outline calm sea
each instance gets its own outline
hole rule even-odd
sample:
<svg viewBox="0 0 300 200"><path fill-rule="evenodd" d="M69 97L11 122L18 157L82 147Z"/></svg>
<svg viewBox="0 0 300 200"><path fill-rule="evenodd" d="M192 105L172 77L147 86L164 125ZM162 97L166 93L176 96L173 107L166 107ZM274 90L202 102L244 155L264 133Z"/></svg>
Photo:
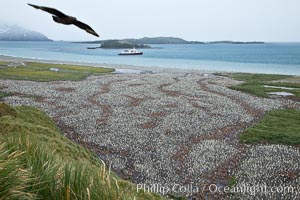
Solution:
<svg viewBox="0 0 300 200"><path fill-rule="evenodd" d="M90 44L86 44L63 42L6 42L0 41L0 55L14 56L19 57L49 60L95 63L122 64L131 65L169 67L175 68L208 70L217 71L240 72L266 73L300 75L300 43L278 43L256 44L200 44L178 45L151 45L154 49L143 49L144 55L140 56L118 56L119 50L107 50L101 49L89 50L85 47L92 47L98 45Z"/></svg>

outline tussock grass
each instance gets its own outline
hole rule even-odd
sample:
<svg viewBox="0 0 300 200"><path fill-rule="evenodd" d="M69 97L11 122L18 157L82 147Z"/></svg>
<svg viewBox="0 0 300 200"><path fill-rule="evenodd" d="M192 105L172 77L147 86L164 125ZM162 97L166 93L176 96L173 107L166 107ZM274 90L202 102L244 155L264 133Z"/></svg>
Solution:
<svg viewBox="0 0 300 200"><path fill-rule="evenodd" d="M28 80L35 81L52 81L67 80L78 81L83 79L90 75L100 75L113 72L115 70L110 68L93 67L73 65L58 64L40 63L28 62L30 63L26 63L26 66L9 67L5 67L0 70L0 79ZM55 68L59 71L51 71L51 68Z"/></svg>
<svg viewBox="0 0 300 200"><path fill-rule="evenodd" d="M15 109L12 108L8 105L4 103L0 103L0 117L5 116L7 116L16 117L17 113L16 113Z"/></svg>
<svg viewBox="0 0 300 200"><path fill-rule="evenodd" d="M263 74L258 74L240 73L228 73L224 74L221 74L232 78L236 80L243 81L245 82L228 88L248 93L255 95L259 97L269 97L269 92L286 92L293 93L296 97L300 97L300 84L295 82L279 82L282 80L286 80L291 79L296 81L297 77L286 75ZM286 87L295 88L292 90L283 89L275 88L267 88L263 86L265 85L274 86ZM298 79L300 80L299 76Z"/></svg>
<svg viewBox="0 0 300 200"><path fill-rule="evenodd" d="M137 193L135 185L119 178L103 163L97 159L93 153L74 143L61 134L59 130L48 116L42 112L34 108L25 106L10 108L15 110L16 115L7 112L0 117L0 199L55 199L59 200L63 199L68 200L79 199L86 200L90 199L95 200L101 199L105 200L112 199L163 199L159 195L141 192ZM0 104L0 108L8 106L4 104Z"/></svg>
<svg viewBox="0 0 300 200"><path fill-rule="evenodd" d="M22 157L23 153L19 151L13 151L9 149L5 143L0 143L0 199L33 199L37 196L33 193L28 192L28 187L30 187L30 181L31 183L30 175L28 171L22 167L23 158Z"/></svg>
<svg viewBox="0 0 300 200"><path fill-rule="evenodd" d="M281 110L275 110L268 112L264 118L257 124L251 127L244 132L240 137L241 142L254 144L257 143L265 143L265 142L273 144L277 144L300 145L300 109L285 109Z"/></svg>

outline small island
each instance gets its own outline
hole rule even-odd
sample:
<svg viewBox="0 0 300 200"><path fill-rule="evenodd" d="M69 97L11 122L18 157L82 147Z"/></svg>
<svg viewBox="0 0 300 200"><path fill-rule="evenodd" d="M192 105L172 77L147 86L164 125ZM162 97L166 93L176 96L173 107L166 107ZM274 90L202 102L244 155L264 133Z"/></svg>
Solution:
<svg viewBox="0 0 300 200"><path fill-rule="evenodd" d="M139 44L127 41L119 40L111 40L103 42L99 48L108 49L122 49L137 48L141 49L144 48L151 48L151 46L142 44Z"/></svg>
<svg viewBox="0 0 300 200"><path fill-rule="evenodd" d="M94 47L87 47L87 49L100 49L98 48L107 49L127 49L138 48L140 49L151 48L151 46L127 41L125 40L105 40L107 41L103 41L100 46Z"/></svg>
<svg viewBox="0 0 300 200"><path fill-rule="evenodd" d="M142 37L144 38L136 39L122 39L106 40L90 41L80 42L78 43L95 44L101 44L101 46L99 47L89 47L89 49L104 48L109 49L136 48L151 48L150 44L203 44L264 44L264 42L256 41L226 41L228 40L220 41L205 42L197 41L188 41L181 38L171 37Z"/></svg>

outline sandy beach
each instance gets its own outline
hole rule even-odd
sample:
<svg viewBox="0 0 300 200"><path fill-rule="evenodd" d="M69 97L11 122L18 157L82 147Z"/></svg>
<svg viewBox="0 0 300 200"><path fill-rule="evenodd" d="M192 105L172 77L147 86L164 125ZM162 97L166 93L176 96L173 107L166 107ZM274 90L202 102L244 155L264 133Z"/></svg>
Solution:
<svg viewBox="0 0 300 200"><path fill-rule="evenodd" d="M16 57L0 55L0 61L5 61L14 63L31 62L49 63L60 64L65 64L89 66L98 67L103 67L112 68L116 69L117 72L124 73L137 73L133 71L127 71L130 70L137 70L138 73L145 73L143 72L149 73L153 72L154 73L160 72L161 73L165 72L166 73L200 73L198 72L207 73L221 72L223 71L207 70L187 69L175 68L171 68L155 66L139 66L135 65L117 64L101 63L81 62L59 61L51 60L35 59Z"/></svg>
<svg viewBox="0 0 300 200"><path fill-rule="evenodd" d="M206 195L221 196L225 194L207 193L209 184L226 185L231 177L235 176L239 181L237 186L243 187L244 185L261 187L265 182L270 187L296 186L299 191L300 177L290 178L285 173L292 172L300 172L300 148L293 146L264 144L258 145L246 145L239 142L238 135L248 127L259 121L267 111L280 108L300 108L300 103L286 98L261 98L227 88L240 82L227 77L221 76L205 71L142 67L123 65L116 65L85 63L75 63L82 65L112 67L116 69L116 73L102 76L91 76L81 81L63 81L41 82L10 80L0 80L2 91L15 93L16 95L5 97L4 101L11 105L25 105L37 107L50 115L62 130L65 135L93 151L101 159L123 178L132 180L135 184L159 184L171 188L175 183L181 186L194 185L204 190L193 192L186 190L178 193L188 196L195 196L200 199ZM0 60L19 63L29 61L48 62L44 61L0 56ZM261 199L277 198L276 193L256 192L255 197ZM240 199L253 199L253 193L249 191L239 194ZM300 199L300 193L287 193L285 199ZM38 96L30 99L29 95Z"/></svg>

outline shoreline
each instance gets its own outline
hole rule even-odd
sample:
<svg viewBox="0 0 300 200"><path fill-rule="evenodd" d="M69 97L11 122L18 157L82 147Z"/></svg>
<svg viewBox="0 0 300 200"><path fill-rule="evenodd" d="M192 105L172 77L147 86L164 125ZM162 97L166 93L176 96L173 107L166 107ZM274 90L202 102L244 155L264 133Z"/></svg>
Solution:
<svg viewBox="0 0 300 200"><path fill-rule="evenodd" d="M27 58L10 56L2 55L0 55L0 61L13 62L39 62L43 63L60 64L82 65L84 66L103 67L112 68L122 70L124 69L129 70L140 70L141 72L160 73L165 73L163 72L172 73L218 73L216 72L222 73L226 73L226 71L209 70L187 69L175 68L171 68L155 66L150 67L146 66L131 65L123 64L118 64L100 63L80 62L74 61L76 62L68 61L51 60L39 59Z"/></svg>
<svg viewBox="0 0 300 200"><path fill-rule="evenodd" d="M131 70L138 70L136 71L132 71L132 73L137 73L137 71L140 71L140 73L195 73L204 74L225 73L234 73L257 74L266 74L287 75L296 76L296 77L300 76L300 74L298 75L286 73L271 73L249 72L218 70L195 69L185 68L168 67L156 66L149 66L133 65L121 64L101 63L83 62L73 61L69 61L51 60L32 58L28 58L13 56L1 55L0 53L0 61L16 62L38 62L42 63L61 64L65 64L78 65L98 67L114 68L116 71L120 70L120 71L124 70L124 72L118 72L121 73L131 73Z"/></svg>

